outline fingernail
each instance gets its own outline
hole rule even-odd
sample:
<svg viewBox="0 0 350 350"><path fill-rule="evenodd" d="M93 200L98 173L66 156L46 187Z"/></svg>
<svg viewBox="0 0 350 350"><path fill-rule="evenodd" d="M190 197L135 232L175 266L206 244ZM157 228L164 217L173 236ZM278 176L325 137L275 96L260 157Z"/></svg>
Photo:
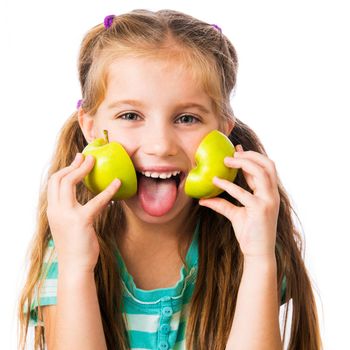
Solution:
<svg viewBox="0 0 350 350"><path fill-rule="evenodd" d="M238 152L242 152L243 150L243 148L241 144L238 144L236 147L236 148Z"/></svg>
<svg viewBox="0 0 350 350"><path fill-rule="evenodd" d="M120 179L117 178L112 181L113 186L117 186L121 184L121 183Z"/></svg>

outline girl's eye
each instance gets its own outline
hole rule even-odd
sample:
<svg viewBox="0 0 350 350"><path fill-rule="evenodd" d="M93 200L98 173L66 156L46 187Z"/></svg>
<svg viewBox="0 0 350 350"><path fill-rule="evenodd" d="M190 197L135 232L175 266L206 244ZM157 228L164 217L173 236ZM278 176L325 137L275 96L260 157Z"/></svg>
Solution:
<svg viewBox="0 0 350 350"><path fill-rule="evenodd" d="M177 119L176 123L187 124L191 124L199 122L199 119L191 115L182 115ZM138 114L131 112L127 112L117 117L117 119L120 119L130 121L134 121L139 120L136 118L140 118Z"/></svg>
<svg viewBox="0 0 350 350"><path fill-rule="evenodd" d="M131 112L127 112L129 113L126 113L122 115L121 114L118 118L125 120L136 120L136 118L140 117L136 114Z"/></svg>
<svg viewBox="0 0 350 350"><path fill-rule="evenodd" d="M182 121L182 123L186 124L190 124L195 123L199 121L199 119L191 115L183 115L179 117L178 120Z"/></svg>

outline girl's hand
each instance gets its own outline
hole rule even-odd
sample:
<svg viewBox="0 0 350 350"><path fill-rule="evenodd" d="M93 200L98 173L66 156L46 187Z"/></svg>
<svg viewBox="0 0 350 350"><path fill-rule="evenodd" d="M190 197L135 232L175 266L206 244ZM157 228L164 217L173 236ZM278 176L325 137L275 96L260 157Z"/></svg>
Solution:
<svg viewBox="0 0 350 350"><path fill-rule="evenodd" d="M234 168L242 168L244 176L249 187L253 190L253 194L233 183L224 179L214 178L213 183L220 188L224 190L241 203L244 207L239 207L222 198L201 199L198 203L212 209L228 218L231 222L242 252L245 258L252 257L274 256L278 215L280 202L280 198L278 190L276 169L274 163L267 157L259 153L252 151L248 151L244 152L241 146L239 145L233 157L229 157L225 158L225 165Z"/></svg>
<svg viewBox="0 0 350 350"><path fill-rule="evenodd" d="M99 213L105 208L117 190L120 186L120 180L115 180L102 192L97 195L83 206L76 199L76 185L92 170L94 163L94 158L91 156L84 157L81 153L77 153L76 157L72 164L60 170L51 176L48 183L48 203L47 214L51 233L53 237L60 266L72 268L82 269L87 272L93 271L98 259L99 253L99 246L96 233L93 227L94 220Z"/></svg>

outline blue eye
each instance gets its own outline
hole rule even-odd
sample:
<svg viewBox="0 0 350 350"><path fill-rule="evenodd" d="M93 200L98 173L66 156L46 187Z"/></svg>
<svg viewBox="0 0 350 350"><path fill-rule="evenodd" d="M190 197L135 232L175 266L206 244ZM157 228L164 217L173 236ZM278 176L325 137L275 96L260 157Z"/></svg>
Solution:
<svg viewBox="0 0 350 350"><path fill-rule="evenodd" d="M176 121L176 123L187 124L193 124L199 122L199 119L194 116L185 114L185 115L180 116ZM116 119L120 119L128 121L135 121L139 120L140 116L137 114L132 112L128 112L116 117Z"/></svg>
<svg viewBox="0 0 350 350"><path fill-rule="evenodd" d="M183 115L179 117L178 120L182 120L184 124L190 124L199 122L199 119L191 115Z"/></svg>
<svg viewBox="0 0 350 350"><path fill-rule="evenodd" d="M135 117L136 115L136 118L139 117L137 114L130 112L123 114L118 117L119 118L125 120L137 120L133 118L133 116Z"/></svg>

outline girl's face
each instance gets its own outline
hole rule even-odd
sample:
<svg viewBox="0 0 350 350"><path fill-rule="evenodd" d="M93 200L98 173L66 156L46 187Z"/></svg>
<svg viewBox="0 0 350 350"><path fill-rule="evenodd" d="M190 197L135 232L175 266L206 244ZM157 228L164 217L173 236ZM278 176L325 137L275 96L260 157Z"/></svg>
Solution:
<svg viewBox="0 0 350 350"><path fill-rule="evenodd" d="M181 69L175 63L168 64L164 61L141 58L122 58L112 63L109 69L106 96L93 117L80 112L79 121L88 143L99 137L104 137L103 130L108 130L109 140L121 143L131 157L137 172L148 171L154 174L180 172L180 183L178 187L175 180L153 180L142 175L138 174L138 194L124 202L126 213L146 223L165 223L178 218L182 215L186 216L193 199L184 194L184 182L188 173L195 164L194 156L199 143L206 134L215 129L219 129L219 118L214 114L210 98L194 83L189 72ZM222 131L228 134L233 126L227 125Z"/></svg>

